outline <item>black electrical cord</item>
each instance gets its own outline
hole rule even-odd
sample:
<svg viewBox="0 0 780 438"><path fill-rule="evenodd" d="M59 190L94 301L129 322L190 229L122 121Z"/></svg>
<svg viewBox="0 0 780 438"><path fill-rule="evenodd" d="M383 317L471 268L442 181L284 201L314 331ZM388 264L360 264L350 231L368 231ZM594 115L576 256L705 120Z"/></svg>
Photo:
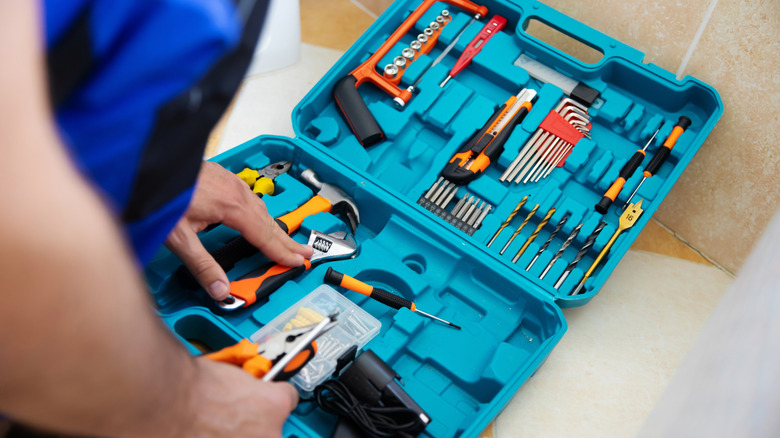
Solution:
<svg viewBox="0 0 780 438"><path fill-rule="evenodd" d="M397 437L402 434L407 433L414 435L425 426L422 420L416 412L404 407L385 407L368 405L359 401L351 392L348 387L338 380L329 380L316 387L314 391L314 398L306 401L313 401L327 413L349 418L363 431L373 437Z"/></svg>

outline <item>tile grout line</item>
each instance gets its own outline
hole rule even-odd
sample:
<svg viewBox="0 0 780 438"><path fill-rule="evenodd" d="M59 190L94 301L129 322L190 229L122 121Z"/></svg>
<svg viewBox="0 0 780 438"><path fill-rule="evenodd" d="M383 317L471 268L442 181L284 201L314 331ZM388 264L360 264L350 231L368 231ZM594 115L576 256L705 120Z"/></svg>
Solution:
<svg viewBox="0 0 780 438"><path fill-rule="evenodd" d="M371 11L364 5L358 0L350 0L351 3L366 13L374 19L377 19L378 17L376 14Z"/></svg>
<svg viewBox="0 0 780 438"><path fill-rule="evenodd" d="M677 80L682 79L683 74L698 44L703 33L713 14L715 8L719 0L711 0L710 4L690 45L680 65L676 74Z"/></svg>
<svg viewBox="0 0 780 438"><path fill-rule="evenodd" d="M668 232L687 247L705 259L709 262L714 266L733 278L737 275L713 259L705 254L700 250L690 244L688 241L673 230L654 218L650 220L652 220L663 229Z"/></svg>

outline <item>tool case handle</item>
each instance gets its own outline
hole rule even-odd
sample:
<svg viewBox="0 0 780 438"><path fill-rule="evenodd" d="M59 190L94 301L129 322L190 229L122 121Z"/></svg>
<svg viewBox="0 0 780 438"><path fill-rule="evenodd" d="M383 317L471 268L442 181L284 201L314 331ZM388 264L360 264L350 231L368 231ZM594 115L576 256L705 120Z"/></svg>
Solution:
<svg viewBox="0 0 780 438"><path fill-rule="evenodd" d="M515 31L518 37L541 49L563 56L564 62L577 64L578 66L591 68L604 63L610 59L620 57L634 63L641 63L644 57L643 53L568 16L563 13L536 0L509 0L520 6L521 13ZM594 64L587 63L554 47L548 43L525 32L529 22L533 19L590 47L602 53L603 57Z"/></svg>

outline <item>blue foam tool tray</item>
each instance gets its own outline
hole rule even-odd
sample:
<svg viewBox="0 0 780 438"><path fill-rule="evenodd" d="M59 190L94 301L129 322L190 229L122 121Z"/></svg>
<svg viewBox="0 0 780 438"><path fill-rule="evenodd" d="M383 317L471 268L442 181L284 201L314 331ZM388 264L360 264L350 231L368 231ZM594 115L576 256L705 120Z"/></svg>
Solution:
<svg viewBox="0 0 780 438"><path fill-rule="evenodd" d="M443 88L439 84L486 20L472 22L451 52L436 65L426 70L470 20L470 15L448 2L435 2L394 47L398 48L410 42L445 8L453 17L430 52L415 59L399 82L402 88L421 78L417 92L400 108L387 93L369 84L358 87L359 94L385 133L384 141L366 148L358 142L333 99L333 85L370 57L420 4L420 0L400 0L392 4L301 101L292 114L296 139L262 135L214 158L232 172L288 159L294 163L289 173L276 177L276 192L262 199L275 218L295 209L314 195L313 189L299 180L302 170L313 169L321 180L338 186L357 203L361 219L355 236L359 249L357 257L319 265L283 285L266 300L233 312L220 311L202 290L187 290L174 273L181 264L169 251L162 249L145 271L161 317L192 352L221 348L251 335L321 284L328 266L372 285L391 290L415 302L421 309L464 327L458 331L405 310L395 311L354 292L341 291L382 323L380 333L366 345L400 374L405 390L433 419L422 435L436 437L470 437L478 435L508 402L516 391L542 364L567 329L561 308L584 305L594 297L707 137L724 110L716 90L692 77L676 80L672 73L642 62L643 54L537 1L487 0L480 4L508 19L506 27L491 39L470 65ZM497 107L525 87L538 92L532 109L507 140L504 153L475 180L458 191L473 194L494 207L471 236L417 203L456 151L483 125ZM590 107L591 138L579 141L564 165L539 182L524 184L500 182L499 177L549 112L566 96L558 86L538 81L512 63L521 53L599 91L599 100ZM621 235L578 295L569 295L617 228L621 207L641 179L641 169L632 177L605 216L593 208L630 156L661 126L655 142L647 149L651 158L682 115L691 118L692 124L680 137L665 165L642 185L634 200L642 199L644 212L633 227ZM604 53L596 64L584 63L525 32L533 18ZM329 437L337 419L304 402L285 425L284 436ZM348 229L338 214L322 213L307 217L293 238L305 244L312 229L328 233ZM601 220L607 223L591 248L558 289L553 286ZM237 234L222 225L200 234L207 249L218 249ZM237 280L268 261L261 254L239 261L227 276ZM511 259L553 206L557 211L515 264ZM564 214L570 217L530 270L525 269ZM485 246L524 196L530 198L490 247ZM502 255L498 253L536 204L539 209ZM554 264L552 259L576 225L582 225L580 232ZM538 278L550 263L546 277Z"/></svg>

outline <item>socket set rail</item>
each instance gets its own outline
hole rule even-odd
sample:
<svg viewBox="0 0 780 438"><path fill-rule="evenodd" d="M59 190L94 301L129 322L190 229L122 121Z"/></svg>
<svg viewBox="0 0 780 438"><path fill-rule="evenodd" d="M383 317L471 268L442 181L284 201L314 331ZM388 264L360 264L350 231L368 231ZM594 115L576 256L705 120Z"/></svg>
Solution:
<svg viewBox="0 0 780 438"><path fill-rule="evenodd" d="M643 60L643 54L535 0L438 1L402 0L394 2L306 95L292 113L296 139L261 136L214 158L234 173L289 161L290 169L274 177L275 192L262 197L270 213L287 224L294 239L306 244L310 235L349 236L357 247L350 256L322 260L276 284L271 293L251 298L242 306L216 306L202 290L188 290L174 273L181 262L164 249L146 271L160 314L179 338L216 348L251 336L326 281L328 269L353 286L335 288L382 325L366 345L399 374L407 392L431 418L422 436L448 437L477 436L544 361L567 329L561 307L583 306L593 299L705 140L724 110L716 90L691 76L678 80L673 74ZM525 32L530 20L536 20L603 52L603 58L590 65ZM285 436L329 437L337 418L303 402L285 426ZM260 254L248 255L227 271L231 282L251 274L268 261ZM200 235L207 248L213 251L234 240L237 233L220 225ZM291 226L285 218L302 205L322 196L331 203ZM345 221L344 208L357 210Z"/></svg>

